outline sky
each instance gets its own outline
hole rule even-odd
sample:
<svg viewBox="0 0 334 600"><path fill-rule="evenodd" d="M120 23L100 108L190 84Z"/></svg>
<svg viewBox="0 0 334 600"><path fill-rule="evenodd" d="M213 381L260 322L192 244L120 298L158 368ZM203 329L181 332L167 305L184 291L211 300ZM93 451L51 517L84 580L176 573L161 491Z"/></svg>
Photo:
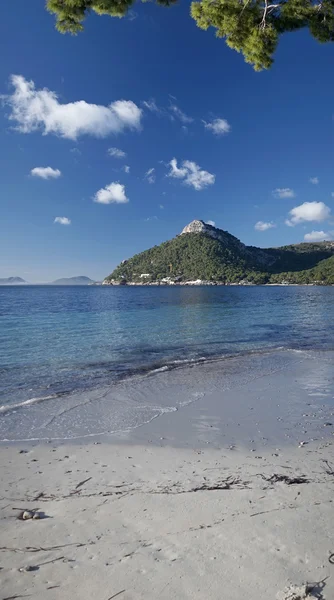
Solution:
<svg viewBox="0 0 334 600"><path fill-rule="evenodd" d="M85 21L85 31L78 36L62 35L55 30L54 17L46 12L43 0L17 0L0 4L0 203L0 277L19 276L32 283L51 281L59 277L86 275L98 281L108 275L121 260L177 235L192 219L202 219L230 232L249 245L268 247L321 239L334 239L333 117L334 113L334 44L320 45L305 31L283 36L271 70L258 73L211 31L202 32L191 18L187 1L168 8L149 3L136 4L128 17L121 19L92 15Z"/></svg>

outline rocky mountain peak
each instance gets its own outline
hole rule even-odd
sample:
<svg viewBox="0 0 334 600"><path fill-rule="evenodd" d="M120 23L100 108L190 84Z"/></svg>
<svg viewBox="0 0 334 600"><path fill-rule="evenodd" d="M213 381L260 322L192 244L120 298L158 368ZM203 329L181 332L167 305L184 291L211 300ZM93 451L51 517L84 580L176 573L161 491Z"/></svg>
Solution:
<svg viewBox="0 0 334 600"><path fill-rule="evenodd" d="M210 236L210 237L218 240L226 245L231 244L238 246L239 249L244 249L245 247L237 238L227 232L208 224L201 220L194 220L190 223L182 230L181 235L190 233L203 234Z"/></svg>
<svg viewBox="0 0 334 600"><path fill-rule="evenodd" d="M181 236L182 234L191 233L207 233L211 226L208 226L204 221L200 220L194 220L182 229Z"/></svg>

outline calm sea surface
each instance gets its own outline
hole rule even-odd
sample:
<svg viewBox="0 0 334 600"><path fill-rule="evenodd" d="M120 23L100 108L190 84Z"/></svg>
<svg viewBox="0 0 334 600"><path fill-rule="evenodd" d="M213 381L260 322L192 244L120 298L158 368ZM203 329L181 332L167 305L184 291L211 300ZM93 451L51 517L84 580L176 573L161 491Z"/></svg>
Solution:
<svg viewBox="0 0 334 600"><path fill-rule="evenodd" d="M0 410L7 413L9 405L18 407L32 399L56 397L60 400L65 395L103 388L129 375L179 365L186 362L227 355L260 351L277 348L334 350L334 287L70 287L28 286L30 287L0 287Z"/></svg>
<svg viewBox="0 0 334 600"><path fill-rule="evenodd" d="M37 396L100 386L138 370L150 370L171 364L175 361L185 361L221 355L280 347L298 349L334 349L334 287L89 287L60 287L30 286L30 287L0 287L0 384L1 404L16 403Z"/></svg>

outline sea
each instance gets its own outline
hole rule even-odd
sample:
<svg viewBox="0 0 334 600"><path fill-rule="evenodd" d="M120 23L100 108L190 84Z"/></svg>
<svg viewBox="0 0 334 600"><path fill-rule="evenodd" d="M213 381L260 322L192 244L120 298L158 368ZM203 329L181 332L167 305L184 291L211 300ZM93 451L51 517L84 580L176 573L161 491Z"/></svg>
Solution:
<svg viewBox="0 0 334 600"><path fill-rule="evenodd" d="M56 286L11 286L0 288L0 440L68 439L136 428L165 412L177 410L185 400L184 394L160 398L154 391L158 375L168 371L170 383L180 378L187 367L205 363L222 365L230 357L253 357L253 363L243 363L243 378L248 368L250 377L256 369L275 369L282 356L282 369L287 350L298 352L330 352L334 350L334 287L292 286L172 286L168 287ZM196 399L196 385L192 380L190 396L189 402ZM144 380L146 388L140 391Z"/></svg>

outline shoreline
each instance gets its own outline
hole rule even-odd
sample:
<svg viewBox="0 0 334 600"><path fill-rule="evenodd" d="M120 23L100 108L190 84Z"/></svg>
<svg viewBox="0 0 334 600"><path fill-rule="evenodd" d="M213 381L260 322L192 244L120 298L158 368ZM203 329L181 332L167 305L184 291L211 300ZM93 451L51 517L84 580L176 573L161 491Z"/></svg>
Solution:
<svg viewBox="0 0 334 600"><path fill-rule="evenodd" d="M88 285L97 285L113 287L153 287L157 286L166 287L198 286L196 287L205 286L232 287L236 286L249 287L333 287L334 284L321 282L303 283L291 283L287 282L275 283L264 283L242 282L232 282L210 281L201 280L195 281L169 282L154 281L150 282L142 282L122 281L118 282L114 280L113 282L105 280L100 283L90 284Z"/></svg>
<svg viewBox="0 0 334 600"><path fill-rule="evenodd" d="M117 443L142 443L146 436L151 436L155 444L160 445L160 437L172 446L181 447L196 445L217 447L241 442L247 450L272 443L285 445L303 440L320 440L330 437L334 428L333 412L334 382L331 374L334 366L334 352L330 350L305 350L277 348L242 352L221 357L183 361L126 377L110 385L87 390L26 400L15 405L3 405L0 417L1 446L8 443L48 442L67 443L72 439L79 441L100 439Z"/></svg>
<svg viewBox="0 0 334 600"><path fill-rule="evenodd" d="M0 583L4 598L31 596L39 600L82 600L86 598L132 600L242 600L331 600L334 596L334 566L329 560L334 550L333 498L334 484L333 353L283 351L272 356L233 357L218 368L216 362L157 373L133 382L122 382L112 400L133 408L143 397L148 406L170 406L178 401L178 409L168 411L135 429L87 438L42 442L3 442L0 447L2 457L0 515L1 520ZM74 429L78 415L90 419L92 415L105 423L111 410L111 397L107 395L75 407L80 394L68 411L58 410L58 418ZM31 419L36 408L52 419L49 403L24 410L24 420ZM18 518L23 511L37 511L42 518L23 521Z"/></svg>

